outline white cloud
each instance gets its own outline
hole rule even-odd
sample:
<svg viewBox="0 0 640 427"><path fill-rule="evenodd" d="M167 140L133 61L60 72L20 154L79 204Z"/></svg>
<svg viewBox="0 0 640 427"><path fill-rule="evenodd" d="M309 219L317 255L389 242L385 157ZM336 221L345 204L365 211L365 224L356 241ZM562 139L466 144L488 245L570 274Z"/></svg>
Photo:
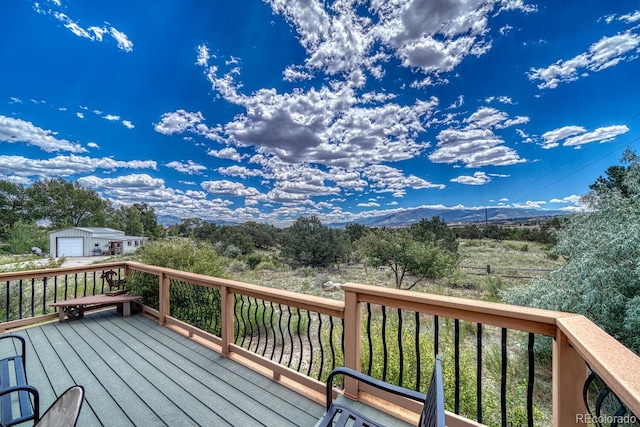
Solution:
<svg viewBox="0 0 640 427"><path fill-rule="evenodd" d="M102 42L104 34L109 34L116 42L119 49L128 52L133 52L133 43L129 40L127 35L113 27L91 26L85 29L64 13L56 11L52 13L57 20L63 23L64 27L70 30L74 34L79 37L86 38L93 41ZM45 12L44 10L38 8L39 13L51 13L51 10Z"/></svg>
<svg viewBox="0 0 640 427"><path fill-rule="evenodd" d="M553 198L555 199L550 200L550 203L566 204L567 203L575 204L579 204L581 200L581 196L575 195L570 195L572 196L568 196L561 199Z"/></svg>
<svg viewBox="0 0 640 427"><path fill-rule="evenodd" d="M129 129L133 129L135 127L132 123L131 121L127 120L122 120L122 124Z"/></svg>
<svg viewBox="0 0 640 427"><path fill-rule="evenodd" d="M483 172L475 172L473 176L460 176L451 180L451 182L455 182L460 184L471 185L483 185L491 181L490 177Z"/></svg>
<svg viewBox="0 0 640 427"><path fill-rule="evenodd" d="M182 109L169 113L164 113L159 123L153 124L156 131L165 135L170 135L188 132L194 133L216 141L220 140L219 134L220 130L216 128L210 128L202 122L205 120L201 112L189 112Z"/></svg>
<svg viewBox="0 0 640 427"><path fill-rule="evenodd" d="M363 176L370 180L370 186L374 192L379 193L391 192L395 198L405 196L407 188L416 189L427 189L431 188L444 189L445 184L434 184L414 175L405 176L402 170L383 165L373 165L365 168L363 172Z"/></svg>
<svg viewBox="0 0 640 427"><path fill-rule="evenodd" d="M109 31L111 35L116 41L119 49L123 50L126 52L133 52L133 42L130 41L125 33L119 31L113 27L109 27Z"/></svg>
<svg viewBox="0 0 640 427"><path fill-rule="evenodd" d="M66 156L59 155L53 158L47 159L32 159L20 156L0 156L0 173L19 176L28 177L32 176L51 177L61 176L65 177L83 173L88 173L99 169L113 171L120 169L156 169L157 165L155 161L117 161L109 157L97 158L92 158L85 156L70 155Z"/></svg>
<svg viewBox="0 0 640 427"><path fill-rule="evenodd" d="M87 142L87 147L92 148L94 148L99 149L100 148L98 144L94 142L89 142L88 144Z"/></svg>
<svg viewBox="0 0 640 427"><path fill-rule="evenodd" d="M218 181L204 181L201 183L201 187L211 194L229 196L236 196L240 197L255 196L260 195L259 191L252 187L245 187L243 184L226 180L220 180Z"/></svg>
<svg viewBox="0 0 640 427"><path fill-rule="evenodd" d="M121 116L108 114L102 117L105 119L111 121L116 121L120 120L120 117Z"/></svg>
<svg viewBox="0 0 640 427"><path fill-rule="evenodd" d="M252 169L242 166L233 166L229 167L221 167L216 170L222 175L238 177L245 179L251 177L264 176L264 173L259 169Z"/></svg>
<svg viewBox="0 0 640 427"><path fill-rule="evenodd" d="M189 159L186 163L175 161L170 162L165 165L168 167L174 169L179 172L184 173L191 175L201 175L203 171L207 170L206 166L196 163Z"/></svg>
<svg viewBox="0 0 640 427"><path fill-rule="evenodd" d="M542 148L547 149L554 148L560 145L560 142L564 140L563 146L574 146L578 147L585 144L598 141L602 143L612 141L616 137L630 131L626 125L613 125L611 126L598 128L591 132L587 132L587 129L581 126L567 126L546 132L542 136L543 139Z"/></svg>
<svg viewBox="0 0 640 427"><path fill-rule="evenodd" d="M624 134L630 130L626 125L612 125L614 126L602 127L590 132L569 138L565 141L564 146L579 146L596 141L602 143L612 141L618 136Z"/></svg>
<svg viewBox="0 0 640 427"><path fill-rule="evenodd" d="M627 23L633 23L640 22L640 10L637 10L632 13L623 15L619 17L619 19Z"/></svg>
<svg viewBox="0 0 640 427"><path fill-rule="evenodd" d="M9 104L18 103L22 104L22 101L18 98L14 97L10 97L10 101Z"/></svg>
<svg viewBox="0 0 640 427"><path fill-rule="evenodd" d="M436 150L428 156L433 163L443 163L454 164L459 162L464 163L466 167L500 166L516 164L526 161L518 156L516 151L503 145L504 141L489 129L448 129L440 132L437 137L438 142Z"/></svg>
<svg viewBox="0 0 640 427"><path fill-rule="evenodd" d="M84 115L82 112L77 112L76 115L78 118L83 119L84 119L85 116Z"/></svg>
<svg viewBox="0 0 640 427"><path fill-rule="evenodd" d="M560 145L560 141L572 136L575 135L586 132L585 128L581 126L563 126L565 127L558 128L551 131L545 132L542 136L543 139L542 148L547 149L554 148Z"/></svg>
<svg viewBox="0 0 640 427"><path fill-rule="evenodd" d="M554 89L561 83L575 81L589 71L598 72L624 61L630 61L638 58L638 48L640 44L640 35L628 31L624 33L609 37L604 37L590 46L588 51L580 54L568 60L559 60L555 63L545 68L531 68L527 75L530 80L540 80L538 88L543 89L547 88Z"/></svg>
<svg viewBox="0 0 640 427"><path fill-rule="evenodd" d="M238 162L242 161L242 156L238 153L236 149L232 147L228 147L220 150L213 150L211 149L207 151L207 155L219 158L231 160Z"/></svg>
<svg viewBox="0 0 640 427"><path fill-rule="evenodd" d="M80 153L88 151L79 144L73 143L64 139L58 139L54 136L56 133L50 130L46 130L38 127L29 122L23 120L0 115L0 142L6 142L10 143L23 142L29 145L35 146L46 152L63 152Z"/></svg>

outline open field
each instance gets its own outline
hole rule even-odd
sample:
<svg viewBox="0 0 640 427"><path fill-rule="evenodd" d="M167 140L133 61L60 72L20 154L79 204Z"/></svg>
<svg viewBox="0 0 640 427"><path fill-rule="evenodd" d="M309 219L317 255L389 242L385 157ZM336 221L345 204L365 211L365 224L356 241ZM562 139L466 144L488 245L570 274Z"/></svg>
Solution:
<svg viewBox="0 0 640 427"><path fill-rule="evenodd" d="M459 250L461 256L460 267L474 267L478 269L460 268L452 277L431 281L421 282L412 289L417 291L482 299L496 300L498 290L517 285L524 285L530 282L530 276L549 274L545 270L554 270L563 264L563 259L553 259L548 254L548 245L530 242L506 241L501 242L485 239L483 240L461 240ZM286 268L260 269L254 270L238 268L232 268L229 274L235 280L309 294L340 298L342 294L333 287L324 285L330 282L339 283L353 282L368 285L394 287L394 273L388 268L377 269L369 267L362 263L336 266L331 269L318 269L304 268L293 270ZM499 270L496 274L486 275L486 265ZM528 276L524 278L505 277L503 276ZM532 271L518 271L520 268Z"/></svg>

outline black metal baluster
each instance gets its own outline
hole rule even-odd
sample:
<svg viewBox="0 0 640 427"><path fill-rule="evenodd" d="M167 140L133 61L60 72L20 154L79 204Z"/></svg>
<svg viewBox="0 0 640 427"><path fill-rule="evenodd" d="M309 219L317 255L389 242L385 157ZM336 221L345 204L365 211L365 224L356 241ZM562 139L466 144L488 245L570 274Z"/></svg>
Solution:
<svg viewBox="0 0 640 427"><path fill-rule="evenodd" d="M434 355L438 355L439 353L439 318L438 316L434 316Z"/></svg>
<svg viewBox="0 0 640 427"><path fill-rule="evenodd" d="M460 414L460 323L459 319L454 319L454 374L455 378L454 401L454 410L455 414Z"/></svg>
<svg viewBox="0 0 640 427"><path fill-rule="evenodd" d="M74 275L74 298L77 298L78 294L78 275L76 272Z"/></svg>
<svg viewBox="0 0 640 427"><path fill-rule="evenodd" d="M304 355L304 350L302 338L301 327L301 316L300 309L296 307L297 320L297 324L296 329L298 337L299 345L299 357L298 364L296 370L298 372L300 372L302 362Z"/></svg>
<svg viewBox="0 0 640 427"><path fill-rule="evenodd" d="M43 308L42 312L43 314L47 314L47 307L46 303L47 295L47 277L44 277L43 280Z"/></svg>
<svg viewBox="0 0 640 427"><path fill-rule="evenodd" d="M331 354L332 364L332 370L336 368L336 359L335 355L334 338L334 325L333 316L329 316L330 325L329 340Z"/></svg>
<svg viewBox="0 0 640 427"><path fill-rule="evenodd" d="M310 377L313 362L314 358L313 357L313 343L311 339L311 316L309 310L306 310L307 320L307 339L309 343L310 353L308 367L306 375Z"/></svg>
<svg viewBox="0 0 640 427"><path fill-rule="evenodd" d="M93 274L93 292L92 290L93 295L96 295L96 279L97 279L96 275L96 271L94 271Z"/></svg>
<svg viewBox="0 0 640 427"><path fill-rule="evenodd" d="M6 303L5 301L6 306L5 321L9 323L10 317L10 281L7 281L6 284Z"/></svg>
<svg viewBox="0 0 640 427"><path fill-rule="evenodd" d="M255 351L257 354L260 344L261 332L260 323L258 317L258 310L259 306L258 301L256 298L254 298L255 306L254 314L255 328L257 330L256 335L257 335Z"/></svg>
<svg viewBox="0 0 640 427"><path fill-rule="evenodd" d="M477 421L481 424L483 419L482 412L482 350L482 324L478 322L477 327L477 379L476 383L477 393Z"/></svg>
<svg viewBox="0 0 640 427"><path fill-rule="evenodd" d="M54 276L54 303L57 302L58 284L58 276Z"/></svg>
<svg viewBox="0 0 640 427"><path fill-rule="evenodd" d="M35 317L35 278L31 278L31 299L30 303L31 313L31 317Z"/></svg>
<svg viewBox="0 0 640 427"><path fill-rule="evenodd" d="M319 321L318 330L318 340L320 352L320 365L317 379L320 380L323 372L324 370L324 347L323 349L321 334L322 336L322 317L320 313L317 313Z"/></svg>
<svg viewBox="0 0 640 427"><path fill-rule="evenodd" d="M238 308L237 310L238 304L238 295L234 293L234 343L237 343L238 341L240 330L240 323L238 319L237 318Z"/></svg>
<svg viewBox="0 0 640 427"><path fill-rule="evenodd" d="M398 327L397 334L398 342L399 372L398 385L401 386L403 385L404 363L404 355L402 339L402 329L403 325L402 310L397 308L398 322Z"/></svg>
<svg viewBox="0 0 640 427"><path fill-rule="evenodd" d="M244 295L240 295L241 306L240 307L240 318L242 322L242 340L240 344L240 346L244 348L244 344L246 339L247 331L247 327L244 316L245 311L244 309L245 305L244 300Z"/></svg>
<svg viewBox="0 0 640 427"><path fill-rule="evenodd" d="M273 304L270 300L270 307L271 309L269 322L273 335L271 350L270 360L273 360L277 341L276 330L273 323L273 315L275 310L273 306Z"/></svg>
<svg viewBox="0 0 640 427"><path fill-rule="evenodd" d="M282 343L280 347L280 356L277 363L281 364L282 362L283 357L285 348L285 335L283 329L283 324L282 320L283 316L283 311L282 306L279 302L278 307L279 314L278 319L278 332L279 332Z"/></svg>
<svg viewBox="0 0 640 427"><path fill-rule="evenodd" d="M529 333L528 342L528 366L529 372L528 372L527 395L527 415L528 427L533 427L534 423L533 416L533 395L535 376L534 344L535 335L533 333Z"/></svg>
<svg viewBox="0 0 640 427"><path fill-rule="evenodd" d="M369 357L367 371L367 375L371 375L372 370L373 358L373 348L371 332L372 313L371 308L371 304L367 302L366 308L367 306L367 324L366 322L367 327L366 334L368 342L369 353Z"/></svg>
<svg viewBox="0 0 640 427"><path fill-rule="evenodd" d="M383 304L381 307L382 311L382 336L383 358L383 367L382 382L386 382L388 363L388 352L386 340L386 329L387 323L386 308Z"/></svg>
<svg viewBox="0 0 640 427"><path fill-rule="evenodd" d="M87 297L87 272L84 272L84 283L83 290L84 288L83 296Z"/></svg>
<svg viewBox="0 0 640 427"><path fill-rule="evenodd" d="M23 281L21 278L19 281L19 315L18 319L22 319L23 317Z"/></svg>
<svg viewBox="0 0 640 427"><path fill-rule="evenodd" d="M293 337L291 329L291 320L292 316L290 306L287 305L287 312L288 316L287 321L287 329L289 337L290 347L289 359L287 365L290 369L291 366L294 353L293 344ZM284 350L284 341L283 343L283 352Z"/></svg>
<svg viewBox="0 0 640 427"><path fill-rule="evenodd" d="M267 326L265 314L267 310L266 305L264 300L262 300L262 323L265 329L265 340L263 350L261 355L263 356L265 355L268 344L269 338L269 330L270 326Z"/></svg>
<svg viewBox="0 0 640 427"><path fill-rule="evenodd" d="M253 305L250 297L247 297L248 307L247 316L247 320L249 324L250 329L249 334L249 343L247 349L251 350L253 342L254 328L254 324L253 326L251 312ZM253 313L255 318L256 313L255 312L255 311ZM255 297L254 300L255 302Z"/></svg>
<svg viewBox="0 0 640 427"><path fill-rule="evenodd" d="M420 392L421 372L421 359L420 336L420 312L414 312L415 316L415 342L416 364L416 377L415 390Z"/></svg>
<svg viewBox="0 0 640 427"><path fill-rule="evenodd" d="M507 329L502 327L501 342L502 357L501 388L500 396L502 426L507 427L507 413L506 396L507 374L507 365L508 361L507 356Z"/></svg>
<svg viewBox="0 0 640 427"><path fill-rule="evenodd" d="M65 301L68 300L68 276L69 275L65 274L64 279L64 299Z"/></svg>

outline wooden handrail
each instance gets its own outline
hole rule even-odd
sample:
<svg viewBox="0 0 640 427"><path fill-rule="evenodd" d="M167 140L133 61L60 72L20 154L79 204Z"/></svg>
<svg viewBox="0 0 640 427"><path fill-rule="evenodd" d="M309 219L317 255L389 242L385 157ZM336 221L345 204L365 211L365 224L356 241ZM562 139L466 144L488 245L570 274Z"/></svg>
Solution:
<svg viewBox="0 0 640 427"><path fill-rule="evenodd" d="M633 413L640 414L640 358L584 316L568 313L453 297L348 283L341 286L345 293L344 301L303 294L134 262L125 261L74 267L4 273L0 273L0 282L31 279L124 268L127 274L137 271L158 275L160 299L159 322L180 323L170 318L169 289L171 280L188 282L196 285L220 290L223 299L223 338L217 339L227 357L237 358L240 351L233 342L233 299L236 294L308 310L344 319L345 348L344 363L358 370L360 363L359 335L361 323L359 304L370 303L446 317L550 336L554 338L553 370L554 408L554 425L579 425L576 416L586 409L580 399L587 365L594 371ZM359 391L352 383L344 390L353 395ZM273 362L265 361L262 368L273 369ZM251 356L251 363L260 363L260 356ZM27 324L28 319L22 319L11 323ZM295 382L301 382L297 375L292 374Z"/></svg>

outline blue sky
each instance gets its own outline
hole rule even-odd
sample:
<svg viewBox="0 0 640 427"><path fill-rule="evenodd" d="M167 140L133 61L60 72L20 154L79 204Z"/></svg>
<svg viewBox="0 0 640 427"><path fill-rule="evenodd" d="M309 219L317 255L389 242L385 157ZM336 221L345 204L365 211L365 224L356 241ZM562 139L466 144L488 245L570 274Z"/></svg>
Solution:
<svg viewBox="0 0 640 427"><path fill-rule="evenodd" d="M430 0L351 0L137 1L26 0L3 2L0 24L2 31L0 79L0 178L28 186L39 179L59 177L93 188L115 204L149 203L159 215L225 221L254 221L285 225L301 216L317 215L324 223L349 221L419 207L461 208L499 206L579 210L579 198L608 166L617 163L626 147L638 150L640 119L640 5L636 1Z"/></svg>

